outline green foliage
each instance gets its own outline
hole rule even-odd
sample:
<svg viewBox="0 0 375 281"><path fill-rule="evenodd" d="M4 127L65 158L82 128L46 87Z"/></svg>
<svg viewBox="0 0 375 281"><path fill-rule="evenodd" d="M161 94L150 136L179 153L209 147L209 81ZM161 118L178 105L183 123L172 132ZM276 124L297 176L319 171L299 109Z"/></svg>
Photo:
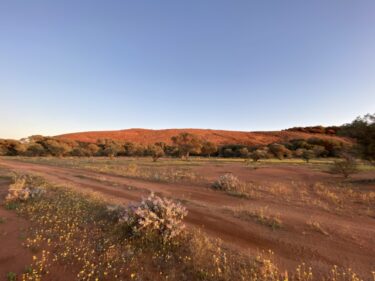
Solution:
<svg viewBox="0 0 375 281"><path fill-rule="evenodd" d="M333 135L337 134L337 133L340 128L341 127L335 126L324 127L319 125L320 126L302 127L295 127L287 129L286 131L293 131L306 133L319 134L324 134Z"/></svg>
<svg viewBox="0 0 375 281"><path fill-rule="evenodd" d="M375 114L368 114L362 117L357 117L352 123L344 125L339 132L340 135L351 137L356 139L358 144L357 149L358 154L365 159L372 161L375 161Z"/></svg>
<svg viewBox="0 0 375 281"><path fill-rule="evenodd" d="M239 151L241 159L242 158L247 158L249 155L249 151L245 146L243 149L242 147Z"/></svg>
<svg viewBox="0 0 375 281"><path fill-rule="evenodd" d="M258 149L249 154L249 158L253 160L255 162L256 162L261 159L266 158L267 158L268 152L266 149Z"/></svg>
<svg viewBox="0 0 375 281"><path fill-rule="evenodd" d="M314 147L319 146L324 147L324 148L327 152L327 157L338 157L345 150L345 146L343 142L337 140L331 139L311 138L307 140L308 143Z"/></svg>
<svg viewBox="0 0 375 281"><path fill-rule="evenodd" d="M162 147L158 145L153 145L148 147L150 148L148 149L150 154L151 154L153 161L156 162L157 160L165 155L165 153Z"/></svg>
<svg viewBox="0 0 375 281"><path fill-rule="evenodd" d="M104 156L113 157L117 156L119 154L124 151L124 147L122 146L120 142L114 140L110 140L106 139L104 144L103 147L102 152Z"/></svg>
<svg viewBox="0 0 375 281"><path fill-rule="evenodd" d="M284 145L276 143L275 143L268 146L271 153L273 153L275 156L276 157L281 160L281 159L288 158L291 156L291 151L284 146Z"/></svg>
<svg viewBox="0 0 375 281"><path fill-rule="evenodd" d="M53 156L59 157L72 156L80 157L101 156L115 157L120 156L129 156L133 157L144 156L152 156L154 160L166 155L175 157L179 156L188 159L190 155L210 156L251 158L255 161L264 158L276 157L280 159L287 158L294 156L301 157L304 150L310 150L314 152L316 157L336 157L348 148L343 143L337 140L327 139L321 139L317 137L311 138L306 140L302 139L294 139L280 143L273 143L266 146L237 144L229 144L218 146L210 141L202 141L195 135L188 133L181 133L180 135L172 137L173 145L168 145L164 143L157 143L153 145L146 145L111 139L100 139L95 143L89 143L51 137L38 136L32 136L21 141L0 139L0 155L9 156ZM368 151L372 151L371 145Z"/></svg>
<svg viewBox="0 0 375 281"><path fill-rule="evenodd" d="M7 281L15 281L17 280L17 276L16 273L12 272L8 272L6 277L7 279Z"/></svg>
<svg viewBox="0 0 375 281"><path fill-rule="evenodd" d="M201 151L202 146L201 142L195 135L188 133L182 133L178 135L173 137L172 136L172 141L177 147L179 151L181 157L186 157L184 158L188 159L191 153L199 154Z"/></svg>
<svg viewBox="0 0 375 281"><path fill-rule="evenodd" d="M25 154L27 156L33 157L38 156L43 156L47 155L47 151L44 148L40 143L31 143L28 147Z"/></svg>
<svg viewBox="0 0 375 281"><path fill-rule="evenodd" d="M0 155L8 156L12 156L21 155L25 152L27 148L25 144L21 143L20 141L8 139L0 139Z"/></svg>
<svg viewBox="0 0 375 281"><path fill-rule="evenodd" d="M203 143L202 148L202 154L206 156L211 157L211 155L215 154L218 150L218 148L214 143L206 141L206 142Z"/></svg>
<svg viewBox="0 0 375 281"><path fill-rule="evenodd" d="M345 156L343 159L339 160L335 160L332 167L331 166L330 172L336 174L340 174L347 178L351 175L358 172L358 165L356 161L353 157L349 156Z"/></svg>
<svg viewBox="0 0 375 281"><path fill-rule="evenodd" d="M301 157L308 163L309 161L315 157L315 155L314 151L310 150L306 150L306 148L302 153Z"/></svg>
<svg viewBox="0 0 375 281"><path fill-rule="evenodd" d="M50 154L54 156L61 157L65 155L72 150L72 147L65 143L54 139L49 139L44 142L45 147L49 152Z"/></svg>

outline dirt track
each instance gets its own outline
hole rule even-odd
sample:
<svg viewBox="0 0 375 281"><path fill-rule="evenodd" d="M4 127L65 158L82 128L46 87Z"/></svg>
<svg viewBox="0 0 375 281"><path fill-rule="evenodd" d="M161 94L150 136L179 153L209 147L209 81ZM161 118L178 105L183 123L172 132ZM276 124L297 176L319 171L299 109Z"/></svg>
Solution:
<svg viewBox="0 0 375 281"><path fill-rule="evenodd" d="M271 249L275 254L276 262L287 269L294 269L300 262L304 261L318 270L324 271L333 264L341 266L350 266L358 272L369 273L375 269L375 248L374 244L375 230L375 220L369 217L346 215L338 215L308 206L303 207L268 199L245 199L237 198L201 185L170 184L131 179L119 176L105 174L101 181L97 180L99 174L87 170L66 168L4 160L0 160L0 164L8 168L22 172L38 173L50 181L60 184L69 185L81 190L92 190L118 202L125 203L132 201L138 201L152 191L177 199L181 200L189 211L187 222L190 226L200 227L211 236L221 238L228 246L245 253L255 253L259 251ZM224 206L235 207L239 205L244 205L255 209L261 207L268 206L270 211L280 214L284 226L276 231L255 222L238 219L222 210ZM293 180L295 176L301 177L301 173L311 181L321 178L322 173L303 168L287 167L278 168L266 168L250 172L245 177L256 180L272 174L272 180L276 180L279 173L279 179ZM312 215L330 230L327 236L307 229L306 223ZM210 175L221 171L209 171L214 168L207 168L206 173Z"/></svg>

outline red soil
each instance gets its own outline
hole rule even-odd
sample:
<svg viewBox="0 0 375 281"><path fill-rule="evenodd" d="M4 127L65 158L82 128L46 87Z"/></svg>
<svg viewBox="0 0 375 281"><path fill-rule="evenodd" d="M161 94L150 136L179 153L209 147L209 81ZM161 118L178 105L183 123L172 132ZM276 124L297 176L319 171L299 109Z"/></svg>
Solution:
<svg viewBox="0 0 375 281"><path fill-rule="evenodd" d="M219 145L226 144L264 145L276 142L281 142L293 139L307 139L313 137L318 137L324 139L332 139L339 140L346 143L350 142L350 140L340 137L329 135L287 131L261 132L229 131L221 130L199 129L167 129L161 130L139 129L126 129L128 130L110 131L104 131L82 132L59 135L55 137L62 139L67 139L86 142L96 142L97 139L104 139L125 140L131 142L145 144L152 144L156 142L164 142L171 145L171 137L177 135L182 132L187 132L196 135L203 140L209 141Z"/></svg>
<svg viewBox="0 0 375 281"><path fill-rule="evenodd" d="M122 203L138 201L152 191L183 201L189 212L186 221L190 227L199 227L212 237L221 238L227 245L235 250L255 255L259 251L270 249L274 251L277 264L283 268L292 270L300 263L304 261L313 266L317 274L325 272L334 264L345 267L351 266L354 270L366 276L374 269L373 258L375 254L373 239L375 232L374 218L356 214L361 205L347 203L344 213L328 212L314 205L303 205L294 204L294 200L290 201L277 200L266 193L263 198L248 200L230 196L222 192L216 191L200 184L171 184L145 181L107 174L101 174L110 183L94 180L100 174L88 170L67 168L13 161L2 159L1 164L9 168L22 172L29 172L36 173L55 183L73 186L82 191L93 191L109 199ZM272 166L255 170L247 168L240 164L231 164L224 166L208 165L195 167L195 171L204 174L208 179L213 179L224 172L231 172L243 179L260 184L269 182L287 185L294 183L300 183L294 187L297 196L297 189L304 189L309 193L310 186L317 182L335 183L340 179L335 176L303 167L285 165L278 167ZM284 225L282 229L274 231L253 221L247 221L236 218L220 210L224 207L234 207L242 205L254 210L267 206L272 213L279 213ZM305 223L312 217L320 222L330 235L324 235L308 228ZM367 178L373 178L374 172L355 175L352 180L359 180ZM372 184L366 188L375 189Z"/></svg>
<svg viewBox="0 0 375 281"><path fill-rule="evenodd" d="M0 280L11 280L6 276L11 273L16 274L17 278L16 280L21 280L21 277L26 271L32 263L34 255L35 256L40 259L42 254L40 249L35 249L32 251L24 246L25 238L28 237L29 229L32 225L29 221L17 215L16 211L12 210L7 210L3 204L0 204L0 217L1 221L0 226ZM73 275L71 266L68 267L63 265L57 265L50 268L50 275L54 278L49 280L59 281L74 280L76 275ZM11 183L10 179L0 179L0 202L3 203L8 190L9 184Z"/></svg>
<svg viewBox="0 0 375 281"><path fill-rule="evenodd" d="M29 250L22 246L22 239L25 234L27 229L31 224L27 221L17 216L16 212L7 210L2 206L0 206L0 216L1 220L0 227L0 276L0 280L7 280L6 277L8 273L12 272L20 275L25 270L25 266L32 262L32 254ZM10 184L10 181L2 179L0 181L0 201L3 201L7 192L8 185Z"/></svg>

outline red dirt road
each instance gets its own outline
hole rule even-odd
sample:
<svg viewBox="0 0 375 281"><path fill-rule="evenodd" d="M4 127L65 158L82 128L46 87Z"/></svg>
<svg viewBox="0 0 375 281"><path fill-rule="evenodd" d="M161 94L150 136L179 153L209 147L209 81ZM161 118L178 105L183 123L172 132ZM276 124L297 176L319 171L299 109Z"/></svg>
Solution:
<svg viewBox="0 0 375 281"><path fill-rule="evenodd" d="M270 249L275 253L276 262L280 267L292 270L303 261L319 272L324 272L334 264L345 267L349 267L369 278L371 271L375 269L375 248L374 244L375 230L375 218L357 215L353 213L343 214L337 214L320 209L310 205L303 206L266 197L259 199L245 199L237 198L201 185L174 184L158 183L127 178L120 176L96 173L88 170L65 168L0 159L0 165L24 173L36 173L57 184L68 185L83 191L93 191L119 203L127 203L131 201L139 201L151 191L182 201L188 209L189 213L186 220L188 225L201 228L211 236L220 238L230 247L241 252L251 254ZM308 183L325 179L326 174L301 167L282 167L278 168L264 168L257 170L247 170L246 174L240 175L243 179L261 182L265 175L269 181L278 181L286 183L290 180L295 182L296 178L307 178ZM273 230L254 221L236 218L230 213L224 211L223 207L233 208L240 205L254 210L267 206L270 212L279 214L284 226L280 229ZM330 234L326 235L310 230L306 224L311 217L319 221ZM206 174L214 176L223 172L212 167L207 167ZM233 171L236 174L236 167L226 167L222 169ZM101 180L97 179L100 174Z"/></svg>

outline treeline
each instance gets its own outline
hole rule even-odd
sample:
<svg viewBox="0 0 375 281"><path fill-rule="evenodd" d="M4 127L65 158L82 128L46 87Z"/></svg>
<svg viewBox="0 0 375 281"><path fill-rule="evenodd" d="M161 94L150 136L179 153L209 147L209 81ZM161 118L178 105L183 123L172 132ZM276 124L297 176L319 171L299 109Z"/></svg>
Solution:
<svg viewBox="0 0 375 281"><path fill-rule="evenodd" d="M161 157L166 156L187 158L191 155L195 156L216 157L232 157L251 158L255 161L262 158L272 158L276 157L280 159L294 157L334 157L339 155L347 147L340 141L315 138L305 139L295 139L287 142L279 143L275 143L263 146L252 146L235 144L218 146L211 142L203 141L199 139L194 135L187 133L182 133L172 138L173 145L169 145L162 142L151 145L145 145L123 141L108 139L101 139L94 143L81 142L72 140L67 140L41 136L32 136L26 139L20 141L14 140L0 139L0 155L7 156L53 156L57 157L72 156L84 157L95 156L105 156L109 157L124 156L151 156L156 160Z"/></svg>
<svg viewBox="0 0 375 281"><path fill-rule="evenodd" d="M331 126L327 127L321 126L310 126L308 127L295 127L284 130L287 131L291 131L307 133L314 134L322 134L333 135L337 135L339 131L340 131L342 127L340 126Z"/></svg>
<svg viewBox="0 0 375 281"><path fill-rule="evenodd" d="M264 158L275 158L281 159L294 157L307 159L322 157L337 157L345 151L350 150L349 146L340 141L327 139L322 139L313 137L315 138L303 139L293 139L289 141L280 143L274 143L264 146L224 145L219 150L219 155L225 157L236 157L251 158L255 161Z"/></svg>
<svg viewBox="0 0 375 281"><path fill-rule="evenodd" d="M0 155L5 156L54 156L58 157L71 156L85 157L86 156L106 156L110 157L119 156L149 156L161 151L165 151L172 155L173 148L162 143L146 146L129 142L107 139L100 139L95 143L90 143L64 139L59 139L52 137L48 137L37 135L19 141L7 139L0 139Z"/></svg>
<svg viewBox="0 0 375 281"><path fill-rule="evenodd" d="M108 139L100 139L95 143L91 143L60 139L36 135L19 141L15 140L0 139L0 155L5 156L54 156L58 157L71 156L85 157L92 156L105 156L109 157L124 156L151 156L155 161L159 158L164 156L188 158L190 155L210 157L239 157L252 159L256 161L263 158L282 158L299 157L308 160L312 158L323 157L336 157L349 152L355 155L371 161L375 161L375 114L359 117L351 123L340 126L336 134L353 138L357 143L353 146L349 146L339 140L315 137L307 139L293 139L288 141L259 146L253 146L238 144L218 146L214 143L203 140L190 133L182 133L171 138L172 144L168 144L161 142L150 145L145 145L123 141ZM326 131L336 127L325 127Z"/></svg>
<svg viewBox="0 0 375 281"><path fill-rule="evenodd" d="M356 139L357 143L353 148L353 153L367 160L371 161L375 161L375 114L368 114L362 117L358 117L352 122L348 124L343 125L337 135L345 136Z"/></svg>

